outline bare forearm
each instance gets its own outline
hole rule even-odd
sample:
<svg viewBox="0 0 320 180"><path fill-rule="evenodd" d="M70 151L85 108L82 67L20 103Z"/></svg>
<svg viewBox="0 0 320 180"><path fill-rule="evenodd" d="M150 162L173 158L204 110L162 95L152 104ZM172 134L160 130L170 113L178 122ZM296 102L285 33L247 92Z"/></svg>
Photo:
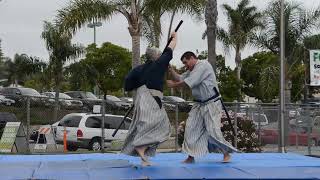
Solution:
<svg viewBox="0 0 320 180"><path fill-rule="evenodd" d="M170 68L170 72L172 76L172 80L176 81L180 81L180 76L175 70L171 69Z"/></svg>
<svg viewBox="0 0 320 180"><path fill-rule="evenodd" d="M174 88L185 87L188 85L183 81L171 81L169 85L168 83L168 87L170 88Z"/></svg>
<svg viewBox="0 0 320 180"><path fill-rule="evenodd" d="M185 82L180 80L181 81L175 82L175 86L176 88L181 87L186 87L187 85Z"/></svg>

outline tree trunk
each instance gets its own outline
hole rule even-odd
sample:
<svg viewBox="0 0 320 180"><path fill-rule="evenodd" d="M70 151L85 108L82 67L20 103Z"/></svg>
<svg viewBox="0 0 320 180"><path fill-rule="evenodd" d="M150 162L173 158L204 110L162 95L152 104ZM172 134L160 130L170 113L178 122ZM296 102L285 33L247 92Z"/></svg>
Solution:
<svg viewBox="0 0 320 180"><path fill-rule="evenodd" d="M161 31L161 14L160 9L158 12L154 14L153 28L154 34L155 32L154 42L154 46L158 48L160 47Z"/></svg>
<svg viewBox="0 0 320 180"><path fill-rule="evenodd" d="M136 36L132 36L132 68L136 67L136 66L140 65L140 35L134 35Z"/></svg>
<svg viewBox="0 0 320 180"><path fill-rule="evenodd" d="M131 12L129 16L127 17L129 26L128 29L132 39L132 69L137 66L141 64L140 61L140 42L141 36L142 22L142 18L139 13L138 13L140 9L137 9L136 1L135 0L131 0Z"/></svg>
<svg viewBox="0 0 320 180"><path fill-rule="evenodd" d="M237 79L238 83L240 83L241 77L241 54L239 48L236 48L236 55L235 59L237 71ZM241 85L238 89L238 101L239 103L242 99L241 98Z"/></svg>
<svg viewBox="0 0 320 180"><path fill-rule="evenodd" d="M57 76L55 80L56 81L55 84L55 96L54 111L53 122L57 122L58 120L58 115L59 105L59 101L60 85L60 81L61 79L59 74L57 74Z"/></svg>
<svg viewBox="0 0 320 180"><path fill-rule="evenodd" d="M215 72L216 72L216 38L217 20L218 14L217 5L217 1L215 0L208 0L206 5L205 12L205 20L207 27L207 34L208 52L208 60L212 66Z"/></svg>
<svg viewBox="0 0 320 180"><path fill-rule="evenodd" d="M53 68L53 70L55 74L55 95L54 112L54 117L53 115L54 122L57 122L58 120L59 101L59 95L62 78L63 68L62 62L58 60L55 61L57 62L53 61L55 68Z"/></svg>

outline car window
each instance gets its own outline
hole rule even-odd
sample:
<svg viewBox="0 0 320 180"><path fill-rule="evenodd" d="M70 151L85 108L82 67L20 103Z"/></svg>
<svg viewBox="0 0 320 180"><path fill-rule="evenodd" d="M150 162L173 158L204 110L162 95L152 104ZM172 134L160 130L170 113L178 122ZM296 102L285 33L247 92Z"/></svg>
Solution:
<svg viewBox="0 0 320 180"><path fill-rule="evenodd" d="M82 118L82 116L76 115L67 115L62 119L61 119L59 124L57 125L59 126L74 127L78 127L80 122Z"/></svg>
<svg viewBox="0 0 320 180"><path fill-rule="evenodd" d="M85 98L94 99L98 99L93 93L89 92L81 92L78 94L82 96L81 97Z"/></svg>
<svg viewBox="0 0 320 180"><path fill-rule="evenodd" d="M1 94L6 94L7 95L12 94L12 89L10 88L3 88L1 92L3 93Z"/></svg>
<svg viewBox="0 0 320 180"><path fill-rule="evenodd" d="M85 126L89 128L101 128L102 116L91 116L93 117L89 117L86 121ZM106 129L110 129L111 125L110 124L107 120L107 116L105 119L104 128Z"/></svg>
<svg viewBox="0 0 320 180"><path fill-rule="evenodd" d="M74 98L79 98L75 96L77 95L73 92L68 92L64 93Z"/></svg>
<svg viewBox="0 0 320 180"><path fill-rule="evenodd" d="M253 116L253 120L256 122L260 122L258 121L263 122L267 122L267 120L265 116L261 114L254 114Z"/></svg>
<svg viewBox="0 0 320 180"><path fill-rule="evenodd" d="M59 93L59 98L68 99L73 99L68 95L63 93Z"/></svg>
<svg viewBox="0 0 320 180"><path fill-rule="evenodd" d="M122 101L117 97L109 95L107 95L106 98L112 101Z"/></svg>
<svg viewBox="0 0 320 180"><path fill-rule="evenodd" d="M124 117L110 116L106 116L105 119L105 126L104 124L105 129L117 129L121 122L123 118ZM102 116L91 116L93 117L89 117L86 121L85 126L89 128L101 128ZM122 130L128 130L130 125L131 121L130 119L127 119L124 124L119 128Z"/></svg>
<svg viewBox="0 0 320 180"><path fill-rule="evenodd" d="M109 121L111 125L111 129L115 129L118 128L118 127L122 121L123 119L123 117L121 116L108 116L110 117L106 117L108 118L108 123ZM120 129L124 130L128 130L130 125L130 121L128 118L124 123L120 128Z"/></svg>
<svg viewBox="0 0 320 180"><path fill-rule="evenodd" d="M21 95L21 92L17 89L10 89L9 92L9 94L17 95Z"/></svg>
<svg viewBox="0 0 320 180"><path fill-rule="evenodd" d="M85 125L86 127L91 128L101 128L101 119L98 117L90 117L86 120Z"/></svg>
<svg viewBox="0 0 320 180"><path fill-rule="evenodd" d="M53 94L49 93L44 93L45 95L51 98L55 97L54 96Z"/></svg>
<svg viewBox="0 0 320 180"><path fill-rule="evenodd" d="M20 90L23 96L24 95L39 96L40 96L40 93L33 89L29 88L20 88Z"/></svg>

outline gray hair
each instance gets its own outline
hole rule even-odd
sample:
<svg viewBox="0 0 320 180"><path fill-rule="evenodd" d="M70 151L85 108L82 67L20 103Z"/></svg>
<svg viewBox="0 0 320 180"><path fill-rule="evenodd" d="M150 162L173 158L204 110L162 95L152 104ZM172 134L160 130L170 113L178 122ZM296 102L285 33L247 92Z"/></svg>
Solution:
<svg viewBox="0 0 320 180"><path fill-rule="evenodd" d="M154 61L158 59L161 53L160 49L159 49L155 47L147 47L146 52L146 59L149 60Z"/></svg>

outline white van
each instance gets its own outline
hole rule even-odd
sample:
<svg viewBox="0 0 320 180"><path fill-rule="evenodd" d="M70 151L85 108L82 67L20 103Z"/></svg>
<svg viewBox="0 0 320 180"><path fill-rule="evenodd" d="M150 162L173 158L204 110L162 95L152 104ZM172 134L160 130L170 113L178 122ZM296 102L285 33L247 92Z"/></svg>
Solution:
<svg viewBox="0 0 320 180"><path fill-rule="evenodd" d="M59 144L63 144L64 127L66 127L67 139L67 146L68 150L73 151L77 150L79 147L84 148L95 151L99 151L101 148L101 139L102 135L101 130L102 115L100 114L74 113L66 115L59 121L52 125L54 129L56 136L56 142ZM127 118L125 122L122 126L117 133L115 137L111 137L114 131L120 124L124 117L125 116L105 114L105 121L104 125L105 129L104 134L105 132L105 147L110 146L112 140L124 140L128 131L131 120L130 118Z"/></svg>

